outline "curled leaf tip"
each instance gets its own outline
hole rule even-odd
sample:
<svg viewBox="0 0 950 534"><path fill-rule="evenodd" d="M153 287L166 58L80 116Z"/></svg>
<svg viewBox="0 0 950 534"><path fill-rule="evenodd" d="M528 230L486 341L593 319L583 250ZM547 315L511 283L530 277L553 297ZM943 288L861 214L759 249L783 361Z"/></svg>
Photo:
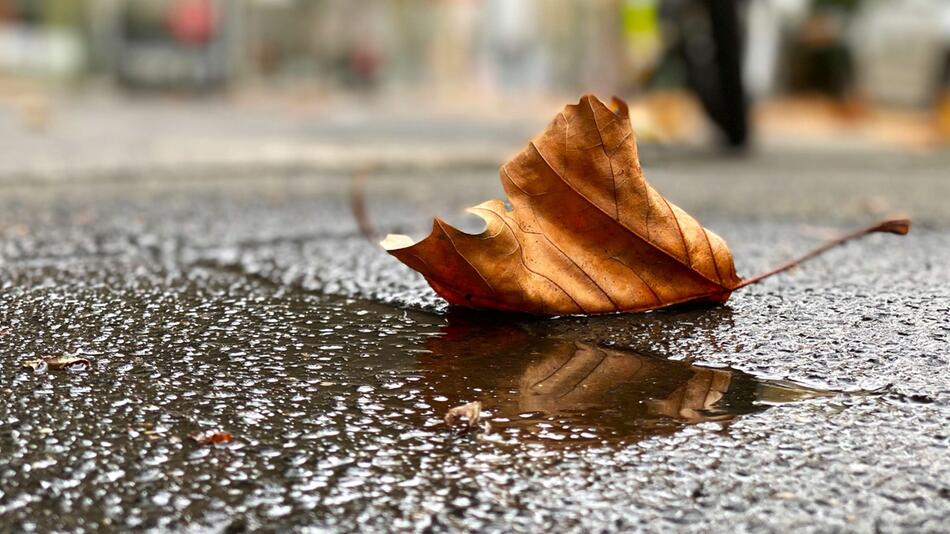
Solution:
<svg viewBox="0 0 950 534"><path fill-rule="evenodd" d="M414 244L413 240L408 236L399 234L388 234L384 240L379 243L385 250L390 251L409 247Z"/></svg>
<svg viewBox="0 0 950 534"><path fill-rule="evenodd" d="M613 96L611 102L611 109L614 113L616 115L622 118L629 119L629 107L627 103L622 99L616 96Z"/></svg>
<svg viewBox="0 0 950 534"><path fill-rule="evenodd" d="M881 222L874 231L881 232L891 233L899 235L905 235L909 232L911 225L911 220L907 218L902 218L900 219L894 219Z"/></svg>

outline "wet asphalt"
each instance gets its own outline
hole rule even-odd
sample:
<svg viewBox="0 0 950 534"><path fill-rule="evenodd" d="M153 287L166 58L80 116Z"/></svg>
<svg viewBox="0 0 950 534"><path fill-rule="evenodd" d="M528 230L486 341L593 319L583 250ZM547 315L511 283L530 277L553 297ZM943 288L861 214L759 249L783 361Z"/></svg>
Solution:
<svg viewBox="0 0 950 534"><path fill-rule="evenodd" d="M426 530L944 532L950 522L950 240L944 156L762 155L727 160L646 150L644 166L657 188L728 240L740 274L750 275L855 224L896 209L908 208L918 224L907 237L873 236L831 252L795 271L738 292L725 306L606 317L545 319L460 312L446 308L418 276L360 236L350 209L348 176L299 171L240 178L94 180L2 188L0 207L0 529L14 531L285 531L290 528L342 531ZM382 174L369 177L365 199L374 229L424 235L434 213L473 231L479 228L460 209L500 194L494 171L486 167L447 175L434 172ZM481 400L491 432L450 430L441 420L448 407ZM62 355L85 357L91 365L64 370L22 368L32 358ZM190 432L224 430L235 436L231 443L200 445Z"/></svg>

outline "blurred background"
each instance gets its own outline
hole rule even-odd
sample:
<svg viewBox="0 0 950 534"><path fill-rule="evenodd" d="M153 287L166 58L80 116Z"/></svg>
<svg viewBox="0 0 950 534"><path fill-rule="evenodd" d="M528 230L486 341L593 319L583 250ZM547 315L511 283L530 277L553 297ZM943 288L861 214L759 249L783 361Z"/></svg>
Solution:
<svg viewBox="0 0 950 534"><path fill-rule="evenodd" d="M632 118L642 144L725 148L727 153L748 147L791 146L817 149L938 150L950 141L950 2L943 0L215 0L0 0L0 174L13 181L37 174L116 172L145 165L168 167L196 164L264 162L335 167L420 163L500 163L548 121L554 111L588 91L606 99L615 94L632 102Z"/></svg>

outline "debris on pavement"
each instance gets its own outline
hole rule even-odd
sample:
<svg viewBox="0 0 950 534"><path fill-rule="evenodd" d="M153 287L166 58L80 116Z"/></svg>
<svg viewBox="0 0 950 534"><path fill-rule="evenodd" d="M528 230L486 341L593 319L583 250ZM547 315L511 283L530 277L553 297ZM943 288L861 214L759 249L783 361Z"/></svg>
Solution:
<svg viewBox="0 0 950 534"><path fill-rule="evenodd" d="M482 410L482 405L480 401L475 401L467 404L454 407L448 410L444 417L445 424L451 427L461 427L465 429L479 429L486 433L492 432L490 422L481 420Z"/></svg>
<svg viewBox="0 0 950 534"><path fill-rule="evenodd" d="M33 359L23 362L22 367L31 369L35 372L39 372L45 369L54 370L67 370L75 368L91 366L91 361L86 358L71 356L50 356L41 358Z"/></svg>
<svg viewBox="0 0 950 534"><path fill-rule="evenodd" d="M200 445L216 444L223 443L229 443L233 440L233 436L231 433L219 430L210 430L206 431L198 431L188 434L189 438Z"/></svg>

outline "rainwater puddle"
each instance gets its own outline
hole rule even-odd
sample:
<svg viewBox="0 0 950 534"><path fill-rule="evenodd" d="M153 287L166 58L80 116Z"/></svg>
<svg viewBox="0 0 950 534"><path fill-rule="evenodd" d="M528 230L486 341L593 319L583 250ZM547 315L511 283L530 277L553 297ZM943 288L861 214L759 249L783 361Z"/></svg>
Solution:
<svg viewBox="0 0 950 534"><path fill-rule="evenodd" d="M74 270L20 271L23 280L44 280L44 286L20 284L3 295L0 380L0 519L14 530L174 529L199 524L213 527L256 528L274 520L344 530L356 525L386 529L393 518L417 517L413 509L469 517L466 503L485 502L484 487L515 484L507 470L514 464L529 472L572 449L608 449L681 430L685 425L707 421L726 422L740 415L824 393L784 383L763 381L736 370L704 368L666 358L685 356L609 346L597 335L600 320L547 320L495 317L490 321L405 310L366 301L315 295L212 269L175 272L143 269L115 272L79 266ZM447 428L441 418L452 406L480 400L494 429L488 434ZM80 355L91 364L69 372L21 367L25 361L51 355ZM202 445L189 438L192 433L216 430L232 434L233 442ZM627 336L627 347L650 342Z"/></svg>

